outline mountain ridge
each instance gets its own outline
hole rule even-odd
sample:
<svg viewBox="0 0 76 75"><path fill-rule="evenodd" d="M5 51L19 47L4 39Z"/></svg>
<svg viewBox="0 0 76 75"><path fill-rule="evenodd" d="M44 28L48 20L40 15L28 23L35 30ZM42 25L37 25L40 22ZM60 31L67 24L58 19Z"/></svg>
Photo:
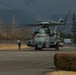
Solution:
<svg viewBox="0 0 76 75"><path fill-rule="evenodd" d="M64 9L58 10L59 9L61 8L57 8L57 9L56 11L54 5L56 5L57 7L58 3L60 3L59 0L58 0L57 4L56 2L55 4L53 0L52 1L48 0L47 1L45 0L0 0L0 20L4 22L5 23L11 23L13 18L15 18L18 23L23 24L30 24L37 23L37 20L49 20L47 19L58 21L59 18L62 18L64 20L66 15L68 12L67 13L65 11L68 9L66 7L66 10L63 8ZM62 13L61 12L62 10L66 13ZM70 19L68 20L71 20L71 16ZM71 27L69 24L70 28L71 28ZM67 31L69 28L67 29L66 27ZM69 1L65 1L67 2ZM69 4L67 3L65 4ZM58 4L60 5L62 4ZM57 12L59 11L59 13ZM64 1L63 2L65 3ZM48 2L48 5L47 3ZM51 4L52 3L54 4Z"/></svg>

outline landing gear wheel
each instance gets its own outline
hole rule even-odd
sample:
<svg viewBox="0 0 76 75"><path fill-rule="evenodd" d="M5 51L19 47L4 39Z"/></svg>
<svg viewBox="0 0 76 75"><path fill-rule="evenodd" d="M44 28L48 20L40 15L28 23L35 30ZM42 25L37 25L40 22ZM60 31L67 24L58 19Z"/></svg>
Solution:
<svg viewBox="0 0 76 75"><path fill-rule="evenodd" d="M40 51L42 51L42 48L39 48Z"/></svg>
<svg viewBox="0 0 76 75"><path fill-rule="evenodd" d="M55 46L55 50L59 50L59 49L58 45L56 48Z"/></svg>
<svg viewBox="0 0 76 75"><path fill-rule="evenodd" d="M38 49L37 45L35 45L35 51L39 50Z"/></svg>
<svg viewBox="0 0 76 75"><path fill-rule="evenodd" d="M55 49L55 50L59 50L59 46L57 42Z"/></svg>
<svg viewBox="0 0 76 75"><path fill-rule="evenodd" d="M39 50L37 49L39 48L35 47L35 51Z"/></svg>

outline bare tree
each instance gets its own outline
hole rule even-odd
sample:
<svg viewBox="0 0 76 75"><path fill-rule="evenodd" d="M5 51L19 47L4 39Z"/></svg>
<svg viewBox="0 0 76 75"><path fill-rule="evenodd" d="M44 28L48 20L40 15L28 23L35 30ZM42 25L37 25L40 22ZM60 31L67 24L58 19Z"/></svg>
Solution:
<svg viewBox="0 0 76 75"><path fill-rule="evenodd" d="M9 30L9 34L11 39L15 39L15 36L17 32L16 33L17 29L16 29L18 25L16 19L14 18L12 18L12 24L10 26Z"/></svg>
<svg viewBox="0 0 76 75"><path fill-rule="evenodd" d="M22 40L23 39L28 38L32 38L31 33L31 28L30 27L26 27L21 29L21 34L20 32L21 35Z"/></svg>
<svg viewBox="0 0 76 75"><path fill-rule="evenodd" d="M4 32L5 30L3 21L1 19L0 24L0 38L3 39L3 36L7 33Z"/></svg>

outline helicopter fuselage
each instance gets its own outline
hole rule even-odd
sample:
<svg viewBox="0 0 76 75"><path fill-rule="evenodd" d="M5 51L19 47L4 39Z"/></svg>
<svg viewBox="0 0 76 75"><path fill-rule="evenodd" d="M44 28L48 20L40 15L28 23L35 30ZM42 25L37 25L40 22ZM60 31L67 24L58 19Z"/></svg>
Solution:
<svg viewBox="0 0 76 75"><path fill-rule="evenodd" d="M34 38L35 45L38 49L43 48L49 47L50 45L49 39L50 39L49 35L47 34L38 33Z"/></svg>
<svg viewBox="0 0 76 75"><path fill-rule="evenodd" d="M34 37L33 44L28 43L31 44L28 46L34 46L35 48L35 50L41 49L42 50L44 48L55 48L56 49L57 48L58 50L59 46L60 42L59 43L60 39L60 38L58 34L53 32L51 29L46 28L42 28L38 31L34 31L33 33ZM37 32L37 33L36 34L36 32ZM57 47L58 45L58 48Z"/></svg>

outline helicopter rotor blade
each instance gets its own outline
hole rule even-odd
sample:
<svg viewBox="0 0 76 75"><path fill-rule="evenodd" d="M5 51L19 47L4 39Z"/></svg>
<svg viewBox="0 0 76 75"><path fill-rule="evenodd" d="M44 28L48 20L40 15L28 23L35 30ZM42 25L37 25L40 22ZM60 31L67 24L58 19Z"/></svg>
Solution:
<svg viewBox="0 0 76 75"><path fill-rule="evenodd" d="M68 15L65 17L64 22L68 22L67 21L70 15L71 11L71 10L70 8Z"/></svg>

